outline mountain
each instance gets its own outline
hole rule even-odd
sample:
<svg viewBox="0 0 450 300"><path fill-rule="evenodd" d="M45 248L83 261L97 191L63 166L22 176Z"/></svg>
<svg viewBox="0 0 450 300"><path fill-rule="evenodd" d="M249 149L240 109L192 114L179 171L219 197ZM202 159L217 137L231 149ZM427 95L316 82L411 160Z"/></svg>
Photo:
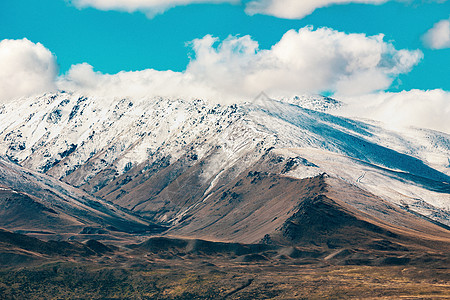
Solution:
<svg viewBox="0 0 450 300"><path fill-rule="evenodd" d="M263 93L250 102L222 105L201 100L154 98L104 98L76 93L60 92L22 100L0 106L0 292L5 299L27 298L85 298L200 299L398 298L449 298L448 271L450 264L450 135L417 127L393 131L374 121L349 119L336 115L343 103L331 98L311 95L272 99Z"/></svg>
<svg viewBox="0 0 450 300"><path fill-rule="evenodd" d="M123 241L155 234L207 239L215 241L249 243L274 243L282 245L314 244L329 247L368 245L377 240L419 245L445 245L449 242L450 210L450 135L440 132L415 128L406 129L402 132L388 130L379 124L340 117L329 113L344 104L334 99L318 96L301 96L274 100L261 93L253 102L223 105L197 100L154 98L108 99L74 93L59 92L4 105L0 115L0 175L3 228L32 234L42 238L83 239L90 237Z"/></svg>
<svg viewBox="0 0 450 300"><path fill-rule="evenodd" d="M0 179L2 187L0 187L0 211L1 227L21 233L25 233L38 237L50 238L56 240L76 239L77 235L81 234L84 240L93 234L99 239L116 242L128 242L135 240L134 235L140 232L160 232L164 228L152 223L121 207L91 196L86 193L43 174L29 170L2 159L0 159Z"/></svg>

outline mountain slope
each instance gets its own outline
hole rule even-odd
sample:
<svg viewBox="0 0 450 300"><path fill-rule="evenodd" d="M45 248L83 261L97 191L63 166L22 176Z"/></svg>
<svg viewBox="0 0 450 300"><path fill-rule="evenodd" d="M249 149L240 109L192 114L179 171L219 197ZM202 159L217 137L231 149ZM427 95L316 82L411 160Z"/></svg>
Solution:
<svg viewBox="0 0 450 300"><path fill-rule="evenodd" d="M80 237L82 240L89 238L89 234L97 234L99 239L118 241L122 240L127 241L134 240L133 234L137 232L161 232L161 226L155 225L120 207L93 197L79 190L43 174L28 170L0 158L0 213L1 227L18 232L27 233L41 237L53 239L76 239Z"/></svg>
<svg viewBox="0 0 450 300"><path fill-rule="evenodd" d="M289 243L288 232L299 232L293 224L303 224L313 211L318 215L328 210L337 214L325 222L349 224L351 233L362 229L369 239L389 239L390 232L411 240L414 232L426 240L433 240L428 231L445 240L448 232L444 225L450 225L450 136L443 133L411 128L400 134L376 125L327 114L326 110L340 105L336 100L322 97L273 100L262 94L254 102L223 106L199 100L187 101L176 99L105 99L61 92L32 99L22 99L20 103L4 107L0 115L0 155L21 166L2 160L4 174L0 182L5 187L32 197L23 201L36 201L45 207L36 206L37 220L48 217L49 208L71 217L85 216L77 228L91 232L111 226L126 232L168 230L165 234L244 242L258 242L267 237L282 243ZM46 201L48 185L57 196ZM59 211L53 203L65 203ZM32 182L19 188L18 182Z"/></svg>

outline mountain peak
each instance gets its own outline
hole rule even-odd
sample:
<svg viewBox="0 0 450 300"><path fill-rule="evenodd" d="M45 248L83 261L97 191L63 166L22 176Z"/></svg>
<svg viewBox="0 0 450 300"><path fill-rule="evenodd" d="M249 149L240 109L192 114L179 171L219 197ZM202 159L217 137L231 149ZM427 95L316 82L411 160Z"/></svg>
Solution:
<svg viewBox="0 0 450 300"><path fill-rule="evenodd" d="M18 105L6 105L0 117L0 155L11 159L24 168L40 172L99 198L113 203L164 225L177 224L188 218L190 210L222 187L250 171L264 172L299 179L312 178L324 173L347 182L395 204L408 206L410 210L448 225L450 173L448 169L448 148L435 145L434 141L439 140L441 146L450 144L447 136L431 139L432 132L428 131L426 136L420 131L414 139L370 124L328 114L325 110L342 104L338 100L321 96L298 96L276 100L262 92L252 103L223 106L202 101L171 100L166 98L144 99L124 98L103 100L74 93L58 93L25 100ZM224 199L232 202L241 199L238 195L225 193Z"/></svg>

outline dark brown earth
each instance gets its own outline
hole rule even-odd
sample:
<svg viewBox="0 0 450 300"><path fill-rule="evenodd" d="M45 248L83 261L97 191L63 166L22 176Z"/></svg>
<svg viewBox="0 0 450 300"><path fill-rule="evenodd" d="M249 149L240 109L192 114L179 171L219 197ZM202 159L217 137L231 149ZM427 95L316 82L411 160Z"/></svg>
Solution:
<svg viewBox="0 0 450 300"><path fill-rule="evenodd" d="M47 242L1 230L0 235L0 293L3 299L59 299L63 298L90 299L325 299L448 299L450 295L450 259L448 255L408 253L404 248L381 241L373 241L371 249L341 250L328 255L319 248L287 247L259 244L218 243L199 240L186 240L163 237L150 239L143 243L118 248L91 241L85 243ZM371 262L362 264L362 259Z"/></svg>
<svg viewBox="0 0 450 300"><path fill-rule="evenodd" d="M300 180L257 172L249 172L230 185L222 187L215 194L220 196L193 210L195 218L182 227L183 222L163 235L151 237L140 243L112 245L91 239L83 242L46 241L0 229L0 293L4 299L53 299L68 298L111 299L391 299L450 299L450 246L448 230L390 204L364 191L323 175L305 180ZM235 242L240 236L231 233L239 232L248 239L253 238L252 243ZM86 229L90 237L97 237L95 229ZM219 241L227 233L231 234L229 240ZM277 218L266 217L281 211ZM249 216L238 212L254 211ZM199 239L205 236L212 236L211 240ZM263 230L253 230L252 225Z"/></svg>

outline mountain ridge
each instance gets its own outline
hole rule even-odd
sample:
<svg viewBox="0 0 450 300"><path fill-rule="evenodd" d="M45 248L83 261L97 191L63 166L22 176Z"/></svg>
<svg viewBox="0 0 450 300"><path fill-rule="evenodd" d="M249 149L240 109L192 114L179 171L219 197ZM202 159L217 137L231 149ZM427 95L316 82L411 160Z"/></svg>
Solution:
<svg viewBox="0 0 450 300"><path fill-rule="evenodd" d="M0 154L16 163L2 162L3 173L0 182L6 188L17 189L21 176L34 184L25 185L19 192L35 191L30 194L42 203L43 191L51 190L59 196L50 201L58 202L72 196L77 205L87 205L84 215L101 209L114 224L125 218L137 226L145 225L147 234L167 230L167 234L188 235L229 241L258 242L284 224L303 200L293 196L303 188L295 187L305 180L314 180L326 174L334 180L332 185L345 186L348 192L356 188L370 193L372 201L386 203L394 207L407 208L412 214L408 218L416 220L414 214L450 226L450 169L447 164L450 153L450 137L444 133L411 129L405 133L394 132L375 125L330 114L326 111L340 105L339 101L325 97L310 97L275 100L263 95L251 103L221 105L199 100L187 101L180 99L142 98L105 99L61 92L23 100L16 105L5 106L0 115ZM265 207L278 216L277 226L270 225L268 215L261 213L257 222L243 219L234 213L241 204L250 215ZM112 232L101 220L90 223L85 220L79 232ZM234 233L221 230L233 223L240 223ZM200 215L211 220L211 224L195 221ZM353 205L351 211L361 211L361 206ZM245 229L241 228L255 226L259 222L261 228ZM274 184L281 186L275 194L268 190L277 189ZM257 193L267 189L267 195ZM75 232L71 231L73 238L78 238ZM287 215L281 219L281 210ZM341 199L347 195L337 193ZM409 227L414 228L413 222L409 222ZM292 189L290 196L284 193ZM229 219L229 225L221 224ZM217 216L223 221L214 221Z"/></svg>

